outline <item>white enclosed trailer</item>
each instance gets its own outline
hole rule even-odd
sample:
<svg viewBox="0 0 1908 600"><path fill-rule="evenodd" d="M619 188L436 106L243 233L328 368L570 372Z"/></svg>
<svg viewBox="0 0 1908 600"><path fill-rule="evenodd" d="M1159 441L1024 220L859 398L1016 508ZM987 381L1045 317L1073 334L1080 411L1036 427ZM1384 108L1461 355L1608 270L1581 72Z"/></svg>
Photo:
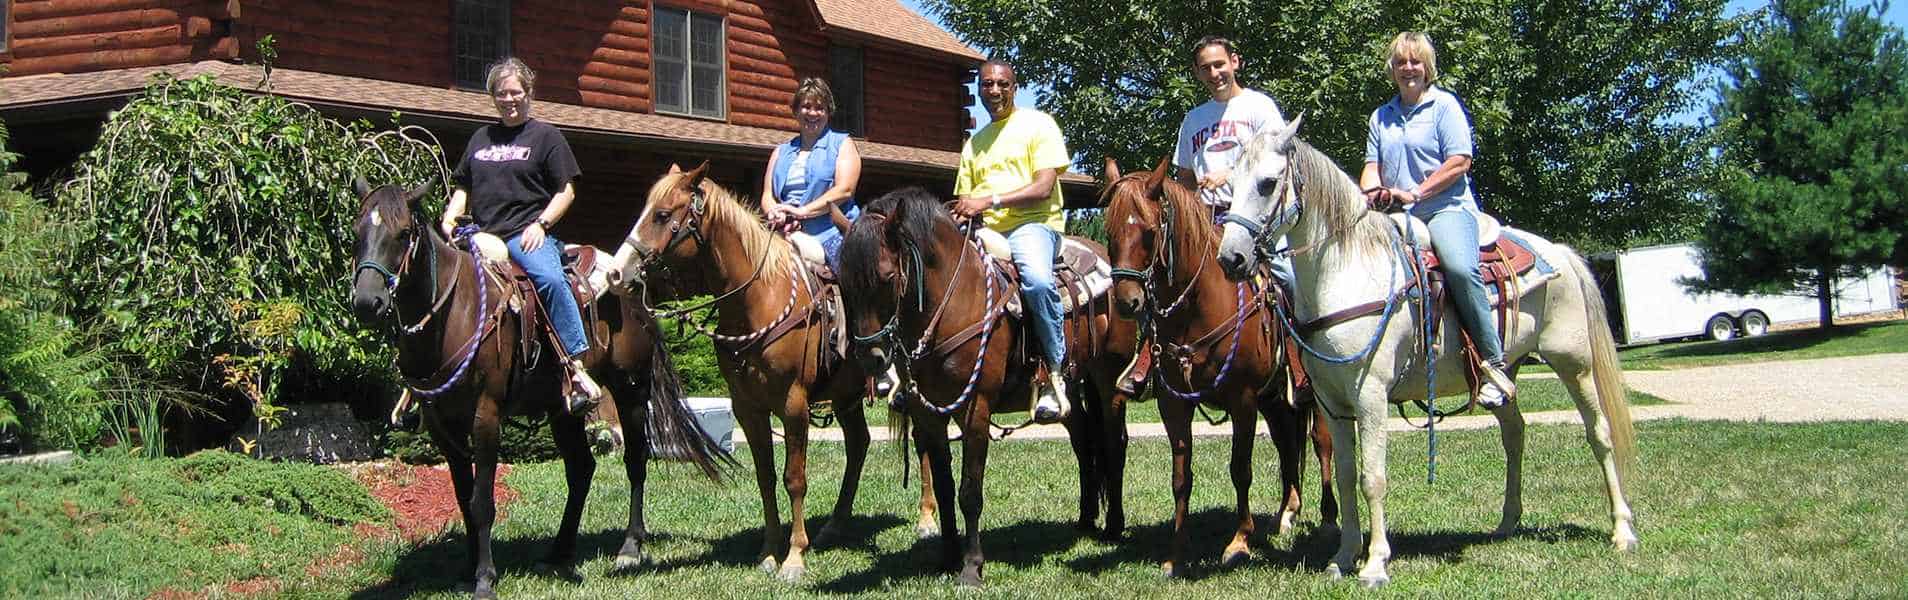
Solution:
<svg viewBox="0 0 1908 600"><path fill-rule="evenodd" d="M1680 282L1685 278L1701 280L1704 276L1694 247L1688 243L1638 248L1593 256L1591 262L1610 312L1611 325L1619 344L1632 344L1700 336L1720 340L1765 334L1771 324L1817 321L1819 314L1818 300L1810 295L1746 295L1693 292ZM1895 282L1888 268L1877 268L1859 279L1838 280L1833 312L1839 317L1898 310Z"/></svg>

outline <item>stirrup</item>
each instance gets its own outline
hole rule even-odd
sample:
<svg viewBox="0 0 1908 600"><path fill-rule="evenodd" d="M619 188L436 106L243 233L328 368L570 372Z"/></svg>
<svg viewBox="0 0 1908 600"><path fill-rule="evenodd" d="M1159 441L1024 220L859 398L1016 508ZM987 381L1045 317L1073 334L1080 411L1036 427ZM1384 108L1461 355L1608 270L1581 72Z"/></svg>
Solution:
<svg viewBox="0 0 1908 600"><path fill-rule="evenodd" d="M605 395L602 389L581 365L571 363L565 367L569 371L570 391L566 398L565 409L568 414L580 416L588 414Z"/></svg>
<svg viewBox="0 0 1908 600"><path fill-rule="evenodd" d="M1153 360L1151 347L1143 344L1127 368L1116 380L1115 388L1117 392L1130 396L1137 396L1144 390L1149 379Z"/></svg>
<svg viewBox="0 0 1908 600"><path fill-rule="evenodd" d="M1070 400L1066 393L1066 383L1058 368L1050 368L1047 384L1037 391L1036 401L1033 412L1034 422L1041 424L1052 424L1062 422L1069 416L1072 409Z"/></svg>
<svg viewBox="0 0 1908 600"><path fill-rule="evenodd" d="M1485 379L1481 383L1475 400L1478 406L1488 409L1495 409L1503 406L1516 395L1516 386L1503 371L1501 367L1490 363L1482 363L1480 371Z"/></svg>

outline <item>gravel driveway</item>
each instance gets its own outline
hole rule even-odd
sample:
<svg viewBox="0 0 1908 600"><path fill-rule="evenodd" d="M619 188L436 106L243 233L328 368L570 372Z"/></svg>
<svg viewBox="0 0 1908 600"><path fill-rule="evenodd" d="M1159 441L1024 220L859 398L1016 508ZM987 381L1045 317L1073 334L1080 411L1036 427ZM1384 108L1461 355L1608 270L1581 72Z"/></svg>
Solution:
<svg viewBox="0 0 1908 600"><path fill-rule="evenodd" d="M1841 420L1908 420L1908 353L1753 363L1654 371L1628 371L1625 380L1633 389L1665 399L1670 404L1632 407L1635 420L1674 418L1784 422L1803 422ZM1495 426L1495 419L1487 414L1446 418L1439 429L1475 429ZM1581 423L1574 409L1525 414L1527 424ZM1060 426L1038 426L1015 432L1011 439L1053 439L1066 437ZM1164 437L1163 427L1156 423L1128 424L1129 437ZM1211 426L1195 420L1193 433L1200 436L1230 436L1231 425ZM840 440L839 428L811 430L811 440ZM888 439L882 416L871 415L873 437L878 441ZM1408 431L1414 428L1394 416L1389 427L1392 431ZM1004 415L1002 424L1018 423L1017 415ZM1151 410L1143 404L1137 410Z"/></svg>

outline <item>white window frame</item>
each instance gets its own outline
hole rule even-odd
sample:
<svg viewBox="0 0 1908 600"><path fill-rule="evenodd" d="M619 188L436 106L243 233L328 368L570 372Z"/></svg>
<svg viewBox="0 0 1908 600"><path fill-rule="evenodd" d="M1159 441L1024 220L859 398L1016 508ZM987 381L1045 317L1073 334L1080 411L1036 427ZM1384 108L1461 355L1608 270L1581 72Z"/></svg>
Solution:
<svg viewBox="0 0 1908 600"><path fill-rule="evenodd" d="M652 14L651 47L652 69L652 103L656 113L725 120L728 116L726 58L726 18L719 15L660 5L655 5ZM663 88L666 79L676 79L664 75L665 68L672 68L681 74L675 83L680 89L679 101L673 102L664 97ZM698 105L695 97L697 84L706 82L712 72L714 81L714 97L705 105ZM696 57L697 34L700 25L705 38L712 31L715 37L712 55ZM664 45L665 27L681 26L679 47L669 53ZM698 79L697 70L703 71L703 79Z"/></svg>

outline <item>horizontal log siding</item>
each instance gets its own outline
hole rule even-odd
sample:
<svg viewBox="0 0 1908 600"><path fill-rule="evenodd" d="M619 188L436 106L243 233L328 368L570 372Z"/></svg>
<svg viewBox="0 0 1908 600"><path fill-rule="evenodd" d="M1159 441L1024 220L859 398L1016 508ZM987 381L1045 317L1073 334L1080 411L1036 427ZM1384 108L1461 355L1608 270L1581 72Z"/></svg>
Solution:
<svg viewBox="0 0 1908 600"><path fill-rule="evenodd" d="M864 104L867 135L871 141L952 151L959 151L965 136L964 122L969 95L963 86L968 77L966 65L923 59L885 46L864 47L864 84L868 94Z"/></svg>
<svg viewBox="0 0 1908 600"><path fill-rule="evenodd" d="M451 2L364 0L244 0L238 23L234 27L246 61L258 61L256 43L266 35L272 35L278 56L276 66L437 87L450 87Z"/></svg>
<svg viewBox="0 0 1908 600"><path fill-rule="evenodd" d="M151 66L203 60L236 58L238 46L226 25L229 16L226 0L16 0L11 3L10 46L0 57L0 64L6 64L8 77L48 73L74 73Z"/></svg>

